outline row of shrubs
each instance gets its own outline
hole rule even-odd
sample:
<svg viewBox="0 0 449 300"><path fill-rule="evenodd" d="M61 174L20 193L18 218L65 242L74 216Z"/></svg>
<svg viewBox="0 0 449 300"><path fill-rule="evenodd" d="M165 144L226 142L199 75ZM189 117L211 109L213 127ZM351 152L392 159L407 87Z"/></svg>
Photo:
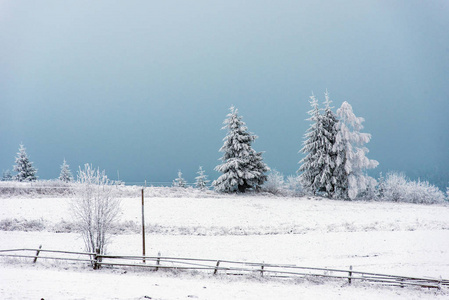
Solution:
<svg viewBox="0 0 449 300"><path fill-rule="evenodd" d="M420 203L428 204L443 203L449 200L449 187L445 194L437 187L426 181L413 181L409 179L403 173L393 172L389 172L385 178L381 177L376 181L376 185L370 186L365 192L360 194L358 198L360 200L386 201L395 202ZM264 186L264 191L277 195L284 196L290 196L307 195L307 192L302 190L298 177L288 177L286 181L285 178L280 172L273 171L268 175L268 179ZM324 194L318 194L321 196L327 196Z"/></svg>
<svg viewBox="0 0 449 300"><path fill-rule="evenodd" d="M403 173L388 173L383 186L380 186L380 192L378 195L379 200L397 202L423 203L427 204L442 203L448 200L449 192L448 188L446 195L437 187L426 181L414 181L407 179Z"/></svg>
<svg viewBox="0 0 449 300"><path fill-rule="evenodd" d="M0 181L0 197L7 197L24 195L39 196L64 196L73 194L73 189L71 184L62 181L56 180L41 180L37 181L31 182L7 181Z"/></svg>
<svg viewBox="0 0 449 300"><path fill-rule="evenodd" d="M443 203L449 200L449 189L445 195L440 189L426 181L413 181L409 179L403 173L389 172L385 178L381 177L377 180L377 184L368 188L358 199L366 200L400 202L432 204L435 203ZM0 197L27 196L39 197L64 196L72 196L77 183L67 183L57 180L40 180L35 182L0 182ZM268 176L268 180L264 185L262 191L279 196L298 197L308 195L302 188L298 176L292 176L285 177L280 172L272 171ZM148 196L157 197L217 197L220 195L210 190L184 189L172 187L154 187L146 191ZM117 185L116 197L133 197L140 192L141 187L137 186L131 186Z"/></svg>

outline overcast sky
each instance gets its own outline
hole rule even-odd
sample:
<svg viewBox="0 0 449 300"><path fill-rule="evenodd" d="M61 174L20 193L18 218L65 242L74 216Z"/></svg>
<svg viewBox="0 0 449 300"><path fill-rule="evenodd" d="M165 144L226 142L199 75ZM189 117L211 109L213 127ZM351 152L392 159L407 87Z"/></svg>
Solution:
<svg viewBox="0 0 449 300"><path fill-rule="evenodd" d="M218 152L226 132L220 129L230 106L235 104L251 131L260 136L253 145L256 151L264 151L265 163L287 175L295 173L302 155L298 154L308 123L309 97L312 92L323 102L326 87L337 109L344 100L351 104L356 115L366 118L364 131L372 134L369 157L381 163L372 175L391 170L405 171L411 177L431 178L446 186L449 176L449 1L424 1L316 1L78 1L0 1L0 170L12 169L20 142L24 143L41 179L57 178L64 157L75 173L79 165L90 163L105 170L115 180L119 169L121 179L130 182L140 181L161 182L172 181L180 168L188 181L192 181L200 164L214 180L219 174L213 170L222 154Z"/></svg>

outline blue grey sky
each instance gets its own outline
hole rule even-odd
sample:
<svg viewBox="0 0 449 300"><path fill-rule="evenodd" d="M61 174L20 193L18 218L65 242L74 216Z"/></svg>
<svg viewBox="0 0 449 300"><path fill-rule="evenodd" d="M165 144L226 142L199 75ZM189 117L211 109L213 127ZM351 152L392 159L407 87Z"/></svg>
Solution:
<svg viewBox="0 0 449 300"><path fill-rule="evenodd" d="M345 100L352 105L356 115L366 118L365 131L372 134L369 157L381 163L372 175L391 170L404 171L409 177L429 179L444 187L449 180L449 29L449 2L444 0L332 1L82 1L8 1L0 0L0 169L11 169L20 143L24 143L41 179L57 178L64 157L74 171L87 162L106 170L110 178L117 179L117 169L123 181L172 182L180 168L186 179L192 181L200 164L212 180L220 175L213 170L221 156L219 152L225 132L220 129L230 106L235 104L251 131L260 136L253 146L258 151L265 151L265 163L286 175L295 173L302 155L298 154L307 127L308 100L312 90L321 102L327 87L336 108Z"/></svg>

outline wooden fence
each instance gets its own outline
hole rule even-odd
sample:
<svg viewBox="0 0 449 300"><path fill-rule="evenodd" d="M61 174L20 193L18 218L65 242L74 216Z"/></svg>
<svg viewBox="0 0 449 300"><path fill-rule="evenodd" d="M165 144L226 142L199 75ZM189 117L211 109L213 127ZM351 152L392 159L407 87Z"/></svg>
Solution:
<svg viewBox="0 0 449 300"><path fill-rule="evenodd" d="M235 275L250 275L265 276L271 278L311 278L315 277L328 278L333 278L345 280L350 284L355 280L402 287L409 286L415 286L427 288L436 288L449 287L449 280L438 278L416 277L392 275L352 270L352 266L347 270L340 269L307 267L292 265L246 262L238 261L205 259L172 257L156 256L135 256L113 255L102 255L96 253L50 250L44 250L40 247L37 249L16 249L0 250L0 256L6 257L29 258L35 263L39 259L46 259L70 261L78 263L83 262L88 263L95 269L105 266L112 267L133 267L148 268L156 271L160 269L209 271L213 274Z"/></svg>

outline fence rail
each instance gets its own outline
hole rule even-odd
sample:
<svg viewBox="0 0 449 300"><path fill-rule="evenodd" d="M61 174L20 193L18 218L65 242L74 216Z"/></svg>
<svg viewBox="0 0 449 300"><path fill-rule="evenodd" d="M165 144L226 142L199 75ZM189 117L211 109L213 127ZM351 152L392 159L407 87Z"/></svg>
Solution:
<svg viewBox="0 0 449 300"><path fill-rule="evenodd" d="M402 287L409 286L416 286L420 287L441 289L443 287L449 287L449 280L440 278L417 277L393 275L359 271L353 270L351 266L348 270L331 268L319 268L291 265L235 261L194 258L188 258L159 256L137 256L115 255L101 255L97 253L54 250L45 250L40 248L36 249L10 249L0 250L0 257L31 258L34 264L39 259L43 259L64 260L78 263L83 262L89 263L93 268L100 268L101 266L118 267L139 267L152 269L156 271L160 269L188 270L209 271L213 274L236 275L256 275L274 278L293 278L316 277L340 279L347 280L349 285L355 280L386 285L390 285ZM39 255L44 252L46 255Z"/></svg>

